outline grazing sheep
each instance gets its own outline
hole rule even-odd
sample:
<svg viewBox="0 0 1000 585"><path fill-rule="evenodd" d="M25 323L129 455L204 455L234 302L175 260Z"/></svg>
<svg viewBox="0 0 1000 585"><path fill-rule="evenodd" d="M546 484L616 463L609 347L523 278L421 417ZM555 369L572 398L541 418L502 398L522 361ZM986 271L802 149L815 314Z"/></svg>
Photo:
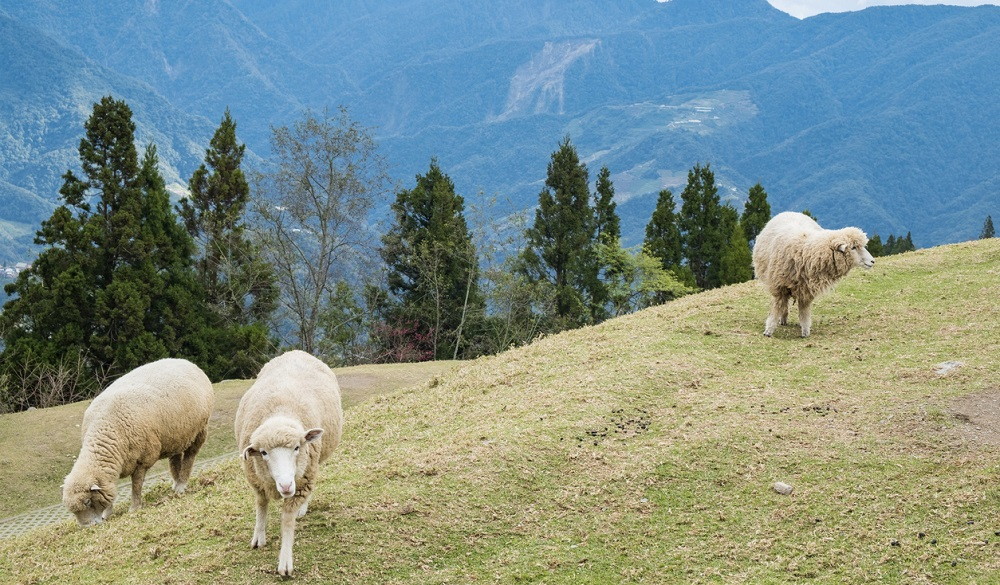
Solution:
<svg viewBox="0 0 1000 585"><path fill-rule="evenodd" d="M82 428L82 449L63 486L63 502L82 526L101 522L110 515L117 493L117 479L131 475L132 490L131 510L139 509L145 473L160 459L169 457L175 492L182 493L190 476L195 456L206 439L208 422L214 406L214 391L210 380L197 365L182 359L163 359L137 368L119 378L95 398L84 414Z"/></svg>
<svg viewBox="0 0 1000 585"><path fill-rule="evenodd" d="M235 416L235 433L247 480L256 495L256 522L250 546L255 549L266 544L266 518L270 499L282 499L281 526L281 544L277 571L282 575L291 575L293 571L292 549L296 519L306 513L320 463L328 458L340 441L343 418L339 387L335 376L328 366L308 353L295 350L276 357L263 366L255 382L242 397Z"/></svg>
<svg viewBox="0 0 1000 585"><path fill-rule="evenodd" d="M793 297L798 305L801 337L810 336L812 302L848 273L855 266L873 267L875 261L865 247L868 240L864 232L854 226L831 231L823 229L810 216L793 212L783 212L772 218L757 237L753 252L753 265L756 277L773 297L770 313L765 322L764 336L771 336L778 325L787 325L788 305Z"/></svg>

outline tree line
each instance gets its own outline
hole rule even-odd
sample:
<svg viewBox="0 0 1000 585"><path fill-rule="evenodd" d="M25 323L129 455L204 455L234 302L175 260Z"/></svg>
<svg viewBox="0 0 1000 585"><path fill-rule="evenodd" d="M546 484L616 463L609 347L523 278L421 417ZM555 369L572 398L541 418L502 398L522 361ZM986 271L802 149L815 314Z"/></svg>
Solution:
<svg viewBox="0 0 1000 585"><path fill-rule="evenodd" d="M270 356L294 346L336 364L471 358L530 342L540 335L593 324L701 290L751 280L751 244L772 214L762 185L751 187L741 211L721 202L710 165L695 164L677 201L669 188L660 191L641 246L623 247L610 170L602 166L593 181L568 136L552 154L534 213L484 221L485 209L469 208L435 158L411 186L394 191L370 131L350 118L345 110L309 112L291 126L272 130L272 158L260 169L245 172L235 123L227 110L207 149L203 163L188 180L189 194L173 206L159 171L155 144L136 149L131 109L125 102L107 96L94 105L79 146L80 174L67 170L60 191L61 204L41 226L35 241L43 248L34 264L4 288L11 297L0 312L0 411L58 404L91 397L111 380L140 365L163 357L184 357L200 365L213 380L251 377ZM391 199L391 221L382 233L375 232L372 214ZM913 245L909 235L889 238L878 253L898 253Z"/></svg>

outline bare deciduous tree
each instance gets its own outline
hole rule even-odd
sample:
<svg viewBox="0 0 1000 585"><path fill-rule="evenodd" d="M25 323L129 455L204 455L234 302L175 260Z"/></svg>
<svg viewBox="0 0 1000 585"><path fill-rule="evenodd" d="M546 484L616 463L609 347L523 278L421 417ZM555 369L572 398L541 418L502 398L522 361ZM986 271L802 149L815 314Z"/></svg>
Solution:
<svg viewBox="0 0 1000 585"><path fill-rule="evenodd" d="M385 164L369 131L350 118L345 108L339 108L336 114L326 111L319 115L309 112L290 127L274 128L271 142L275 159L272 167L255 174L255 211L259 218L259 237L275 270L281 290L281 310L291 326L286 343L310 352L317 351L321 333L319 323L326 304L339 280L356 281L356 275L374 259L374 245L378 240L369 223L369 215L379 201L387 197L391 187Z"/></svg>

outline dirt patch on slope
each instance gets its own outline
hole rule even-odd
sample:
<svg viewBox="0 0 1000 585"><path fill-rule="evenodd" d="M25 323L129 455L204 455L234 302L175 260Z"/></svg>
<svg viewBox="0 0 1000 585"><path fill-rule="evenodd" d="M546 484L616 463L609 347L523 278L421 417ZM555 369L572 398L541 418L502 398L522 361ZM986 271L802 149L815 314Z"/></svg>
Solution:
<svg viewBox="0 0 1000 585"><path fill-rule="evenodd" d="M992 388L987 390L971 394L958 399L949 410L952 415L960 424L955 427L955 431L960 437L969 442L983 445L1000 446L1000 388Z"/></svg>

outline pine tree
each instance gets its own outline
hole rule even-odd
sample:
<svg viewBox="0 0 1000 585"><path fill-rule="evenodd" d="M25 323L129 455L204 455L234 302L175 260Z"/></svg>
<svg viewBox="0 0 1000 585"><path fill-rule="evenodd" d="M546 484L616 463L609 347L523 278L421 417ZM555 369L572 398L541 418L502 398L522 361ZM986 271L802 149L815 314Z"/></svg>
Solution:
<svg viewBox="0 0 1000 585"><path fill-rule="evenodd" d="M874 234L869 240L866 248L873 257L879 257L885 255L884 247L881 238L878 234Z"/></svg>
<svg viewBox="0 0 1000 585"><path fill-rule="evenodd" d="M725 285L749 281L753 278L751 251L736 210L727 204L721 207L723 217L722 230L727 237L719 259L719 278L720 284Z"/></svg>
<svg viewBox="0 0 1000 585"><path fill-rule="evenodd" d="M595 218L595 239L600 242L612 242L621 237L620 219L616 211L616 204L614 200L615 192L608 167L601 167L596 181L594 214Z"/></svg>
<svg viewBox="0 0 1000 585"><path fill-rule="evenodd" d="M594 228L593 211L589 203L588 173L585 165L581 162L568 136L551 156L545 186L539 194L539 205L536 211L534 224L526 230L527 245L522 255L524 273L531 282L546 281L555 287L555 330L580 326L588 322L590 315L585 297L593 254L592 247Z"/></svg>
<svg viewBox="0 0 1000 585"><path fill-rule="evenodd" d="M897 239L897 253L901 253L913 251L916 249L914 244L912 240L911 233L907 232L906 236L903 238Z"/></svg>
<svg viewBox="0 0 1000 585"><path fill-rule="evenodd" d="M748 191L748 198L739 222L749 242L754 242L757 236L771 218L771 207L767 200L767 194L761 184L757 183Z"/></svg>
<svg viewBox="0 0 1000 585"><path fill-rule="evenodd" d="M469 331L475 328L470 322L483 316L485 305L478 286L478 258L464 215L464 199L456 194L453 182L440 168L436 160L432 160L428 172L417 176L415 188L398 192L393 207L395 222L383 239L380 253L389 268L388 280L389 290L399 301L390 311L396 326L411 322L415 324L414 334L431 356L441 359L452 359L459 355L472 356L467 353Z"/></svg>
<svg viewBox="0 0 1000 585"><path fill-rule="evenodd" d="M659 260L663 268L671 273L682 284L692 289L696 286L693 274L688 267L682 264L681 236L672 192L668 189L664 189L659 192L657 203L651 218L646 227L643 247L646 253ZM658 302L662 303L676 298L668 295L658 295Z"/></svg>
<svg viewBox="0 0 1000 585"><path fill-rule="evenodd" d="M617 241L621 237L620 219L617 213L614 198L615 192L609 169L605 166L599 171L596 183L594 197L594 228L593 245L608 244ZM595 249L586 279L587 287L586 294L591 316L591 322L596 323L603 321L610 315L610 292L607 284L609 280L616 278L614 266L603 261Z"/></svg>
<svg viewBox="0 0 1000 585"><path fill-rule="evenodd" d="M660 259L664 269L670 270L680 265L682 257L680 232L675 211L675 204L672 192L668 189L664 189L659 192L657 203L650 220L645 229L644 247L653 256Z"/></svg>
<svg viewBox="0 0 1000 585"><path fill-rule="evenodd" d="M719 263L725 237L722 231L722 213L714 177L709 165L703 167L697 164L688 174L688 182L681 196L683 201L679 218L679 224L681 235L682 252L699 288L713 288L719 286Z"/></svg>
<svg viewBox="0 0 1000 585"><path fill-rule="evenodd" d="M991 215L988 215L984 223L982 230L980 234L979 239L984 239L991 238L995 237L995 231Z"/></svg>
<svg viewBox="0 0 1000 585"><path fill-rule="evenodd" d="M212 342L220 355L234 358L229 365L219 365L224 371L219 375L232 378L252 376L272 352L267 322L277 305L278 291L272 267L263 259L260 248L249 240L244 219L249 198L249 186L241 166L245 146L236 141L236 125L227 109L206 151L205 162L194 173L189 182L190 196L181 200L178 211L190 236L199 243L200 253L196 266L199 282L204 289L213 331Z"/></svg>
<svg viewBox="0 0 1000 585"><path fill-rule="evenodd" d="M891 233L888 237L884 246L884 255L889 256L898 253L896 249L897 247L896 241L896 237Z"/></svg>
<svg viewBox="0 0 1000 585"><path fill-rule="evenodd" d="M133 139L135 128L129 106L108 96L95 105L79 147L83 179L68 170L60 193L64 202L42 226L35 241L45 247L34 264L6 291L17 296L4 307L0 327L5 332L3 362L9 379L29 382L28 368L43 376L47 369L75 362L81 369L74 387L55 388L63 400L79 399L95 392L108 377L117 376L144 363L166 356L195 357L205 355L203 301L192 272L192 243L172 211L162 178L157 169L156 149L150 144L140 165ZM39 396L26 396L20 407L35 404Z"/></svg>

